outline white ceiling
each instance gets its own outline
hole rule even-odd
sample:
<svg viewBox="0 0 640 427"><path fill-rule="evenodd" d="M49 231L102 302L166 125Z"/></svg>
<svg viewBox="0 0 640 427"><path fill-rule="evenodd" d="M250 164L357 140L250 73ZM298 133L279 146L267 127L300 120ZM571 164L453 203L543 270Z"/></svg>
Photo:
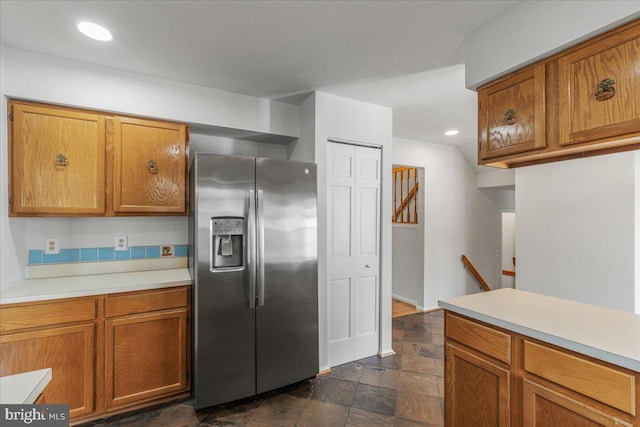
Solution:
<svg viewBox="0 0 640 427"><path fill-rule="evenodd" d="M476 142L476 94L464 88L464 39L471 32L515 5L520 1L137 1L21 1L1 0L0 5L0 41L3 46L256 96L292 101L300 98L292 95L317 90L393 107L395 136L456 145ZM114 41L107 43L90 40L76 31L75 24L83 19L98 23L112 30ZM442 133L449 128L458 128L461 135L446 138Z"/></svg>

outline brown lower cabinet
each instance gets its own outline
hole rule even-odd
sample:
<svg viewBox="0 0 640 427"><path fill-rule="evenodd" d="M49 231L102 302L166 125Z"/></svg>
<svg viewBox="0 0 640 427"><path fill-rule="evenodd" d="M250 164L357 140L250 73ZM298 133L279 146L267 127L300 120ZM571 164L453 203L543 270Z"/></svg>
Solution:
<svg viewBox="0 0 640 427"><path fill-rule="evenodd" d="M449 427L501 427L506 426L543 427L557 426L588 427L604 426L640 427L640 373L623 368L509 331L449 312L445 312L445 349L445 425Z"/></svg>
<svg viewBox="0 0 640 427"><path fill-rule="evenodd" d="M78 418L93 413L95 408L94 399L95 367L95 324L87 323L70 326L51 327L35 331L8 334L0 337L0 376L9 375L52 367L52 379L43 393L43 400L50 403L65 403L69 405L71 419Z"/></svg>
<svg viewBox="0 0 640 427"><path fill-rule="evenodd" d="M52 379L41 397L45 402L69 404L71 423L74 424L190 394L190 287L177 287L164 289L27 303L0 305L0 376L9 375L48 367L52 367Z"/></svg>
<svg viewBox="0 0 640 427"><path fill-rule="evenodd" d="M190 330L191 302L189 286L156 290L105 295L104 301L104 412L120 412L128 408L139 407L164 399L190 393Z"/></svg>
<svg viewBox="0 0 640 427"><path fill-rule="evenodd" d="M510 426L510 371L492 361L459 348L448 343L446 347L447 372L449 373L445 391L446 401L445 415L449 421L449 425L462 426L495 426L506 427Z"/></svg>

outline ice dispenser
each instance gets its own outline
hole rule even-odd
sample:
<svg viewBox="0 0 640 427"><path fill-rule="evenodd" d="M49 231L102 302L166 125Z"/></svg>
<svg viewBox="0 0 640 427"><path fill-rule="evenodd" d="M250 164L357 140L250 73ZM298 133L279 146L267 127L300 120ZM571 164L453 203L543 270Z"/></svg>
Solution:
<svg viewBox="0 0 640 427"><path fill-rule="evenodd" d="M243 268L245 262L243 254L244 248L244 243L246 232L245 219L241 217L213 217L211 220L211 263L210 267L212 271L233 268Z"/></svg>

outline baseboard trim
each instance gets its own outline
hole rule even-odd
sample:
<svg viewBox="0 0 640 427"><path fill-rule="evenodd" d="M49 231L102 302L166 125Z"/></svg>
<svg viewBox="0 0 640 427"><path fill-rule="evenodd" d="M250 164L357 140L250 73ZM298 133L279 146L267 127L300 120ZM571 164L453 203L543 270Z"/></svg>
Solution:
<svg viewBox="0 0 640 427"><path fill-rule="evenodd" d="M108 411L98 414L94 414L83 418L81 417L74 420L70 420L70 426L74 426L86 423L90 421L106 419L113 416L131 412L132 414L147 408L163 408L176 403L182 400L185 400L191 396L191 391L187 391L170 396L154 399L141 403Z"/></svg>
<svg viewBox="0 0 640 427"><path fill-rule="evenodd" d="M378 355L378 357L383 358L396 354L394 350L392 349L387 349L389 350L384 350L379 352Z"/></svg>
<svg viewBox="0 0 640 427"><path fill-rule="evenodd" d="M424 313L441 310L442 308L435 306L424 308L426 307L417 306L416 309Z"/></svg>
<svg viewBox="0 0 640 427"><path fill-rule="evenodd" d="M316 377L319 376L329 374L331 372L331 368L329 368L328 367L320 370L316 376Z"/></svg>
<svg viewBox="0 0 640 427"><path fill-rule="evenodd" d="M408 298L406 298L396 294L392 294L392 298L399 301L416 306L417 308L417 302L412 300Z"/></svg>

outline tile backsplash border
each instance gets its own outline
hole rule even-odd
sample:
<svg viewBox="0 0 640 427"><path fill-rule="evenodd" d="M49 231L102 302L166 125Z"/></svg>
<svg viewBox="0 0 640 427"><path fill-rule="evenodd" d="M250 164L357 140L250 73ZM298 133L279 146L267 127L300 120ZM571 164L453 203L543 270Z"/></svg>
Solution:
<svg viewBox="0 0 640 427"><path fill-rule="evenodd" d="M99 247L62 249L59 254L44 254L44 250L29 250L28 257L28 265L32 266L36 265L80 263L93 262L122 261L182 257L188 256L188 245L184 244L171 244L168 245L132 246L124 251L116 251L114 247Z"/></svg>

